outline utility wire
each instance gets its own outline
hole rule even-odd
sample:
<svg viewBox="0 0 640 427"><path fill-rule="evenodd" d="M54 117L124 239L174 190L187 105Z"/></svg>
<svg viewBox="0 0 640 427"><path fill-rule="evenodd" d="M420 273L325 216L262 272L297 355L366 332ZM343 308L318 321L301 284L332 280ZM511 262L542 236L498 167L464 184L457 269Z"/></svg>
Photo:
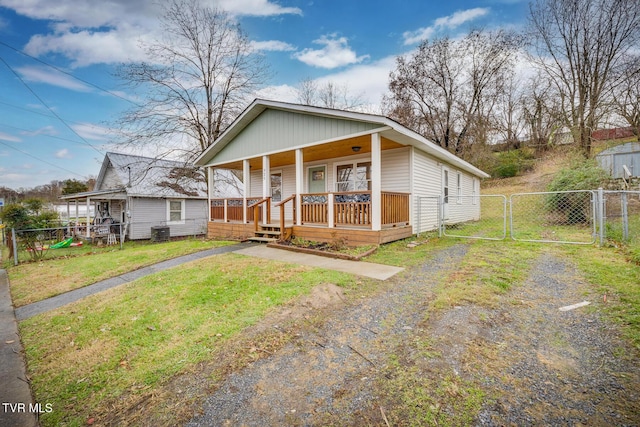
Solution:
<svg viewBox="0 0 640 427"><path fill-rule="evenodd" d="M63 141L70 142L80 145L84 145L84 143L80 141L70 139L53 135L45 134L47 133L37 134L40 136L46 137ZM30 133L34 133L34 131L32 130L22 128L0 122L0 127L5 127L18 130L24 132Z"/></svg>
<svg viewBox="0 0 640 427"><path fill-rule="evenodd" d="M70 170L49 162L43 159L37 157L29 153L22 150L16 148L0 140L0 144L5 146L11 149L19 152L38 161L39 161L54 167L80 177L85 178L85 177L81 175L76 172Z"/></svg>
<svg viewBox="0 0 640 427"><path fill-rule="evenodd" d="M101 155L105 154L91 144L74 130L74 129L51 108L47 105L41 97L30 87L10 65L3 59L5 58L0 57L0 61L4 63L7 67L22 83L47 109L53 115L72 132L82 140L86 144L92 148Z"/></svg>
<svg viewBox="0 0 640 427"><path fill-rule="evenodd" d="M131 100L117 94L109 90L103 88L95 84L80 78L64 70L59 68L36 57L30 55L0 40L0 44L14 51L55 70L71 77L74 79L86 84L108 94L112 96L123 100L134 105L140 106Z"/></svg>

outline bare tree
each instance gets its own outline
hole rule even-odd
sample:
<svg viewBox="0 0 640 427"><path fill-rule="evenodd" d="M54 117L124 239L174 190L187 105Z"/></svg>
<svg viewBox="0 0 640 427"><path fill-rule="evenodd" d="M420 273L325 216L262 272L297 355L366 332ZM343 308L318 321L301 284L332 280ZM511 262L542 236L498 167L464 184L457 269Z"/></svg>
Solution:
<svg viewBox="0 0 640 427"><path fill-rule="evenodd" d="M250 43L239 27L223 11L199 6L198 0L173 0L167 6L161 19L163 39L143 46L150 58L148 62L129 64L122 67L118 74L143 100L122 116L119 123L124 135L122 143L135 146L167 146L166 150L159 157L178 154L186 161L192 160L206 149L242 110L249 100L248 96L263 83L267 75L267 69L261 56L252 50Z"/></svg>
<svg viewBox="0 0 640 427"><path fill-rule="evenodd" d="M350 111L358 111L363 104L362 94L353 94L350 92L347 84L340 85L332 81L328 81L323 85L319 85L317 81L307 78L300 81L296 88L296 94L298 101L303 104Z"/></svg>
<svg viewBox="0 0 640 427"><path fill-rule="evenodd" d="M626 64L621 71L620 82L613 91L613 108L614 112L625 120L634 130L635 135L640 137L640 56L636 55L628 59Z"/></svg>
<svg viewBox="0 0 640 427"><path fill-rule="evenodd" d="M565 124L572 130L575 141L581 148L585 156L591 155L591 133L597 126L610 90L618 84L615 70L623 64L625 58L640 40L640 8L637 0L538 0L530 6L529 33L534 50L533 58L538 66L554 84L560 97Z"/></svg>
<svg viewBox="0 0 640 427"><path fill-rule="evenodd" d="M550 147L553 142L551 138L555 131L562 127L563 123L559 99L551 82L545 77L539 74L530 78L525 87L520 99L521 107L522 120L529 138L529 144L534 147L537 151L543 151Z"/></svg>
<svg viewBox="0 0 640 427"><path fill-rule="evenodd" d="M495 125L495 118L492 111L498 96L504 90L503 81L509 75L520 39L513 33L505 31L486 32L476 30L471 32L462 40L457 41L446 38L423 42L410 58L397 57L397 68L390 75L389 89L391 93L382 101L387 114L450 151L461 154L473 143L486 143Z"/></svg>

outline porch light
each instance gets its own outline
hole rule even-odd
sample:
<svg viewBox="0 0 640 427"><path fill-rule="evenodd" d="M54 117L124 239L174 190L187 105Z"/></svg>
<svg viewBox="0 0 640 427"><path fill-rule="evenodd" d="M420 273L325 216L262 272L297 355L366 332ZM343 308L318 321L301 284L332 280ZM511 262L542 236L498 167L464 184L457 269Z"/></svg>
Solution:
<svg viewBox="0 0 640 427"><path fill-rule="evenodd" d="M357 152L356 153L360 151L361 149L361 147L359 146L352 146L352 148L353 152Z"/></svg>

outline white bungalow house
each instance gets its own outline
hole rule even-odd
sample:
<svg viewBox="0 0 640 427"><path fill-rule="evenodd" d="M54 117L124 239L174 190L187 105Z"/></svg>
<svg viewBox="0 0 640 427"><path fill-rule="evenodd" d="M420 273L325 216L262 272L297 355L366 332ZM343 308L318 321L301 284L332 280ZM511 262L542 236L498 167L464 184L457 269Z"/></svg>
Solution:
<svg viewBox="0 0 640 427"><path fill-rule="evenodd" d="M477 197L455 197L459 195L479 195L479 181L489 175L398 123L383 116L257 99L245 110L194 163L209 169L209 188L214 188L214 171L221 169L234 170L242 179L244 191L240 198L221 198L209 193L208 237L238 238L294 236L316 241L344 240L350 245L383 243L404 238L421 231L438 226L437 202L431 212L417 208L419 198L442 196L444 216L448 222L463 222L480 218L480 205Z"/></svg>
<svg viewBox="0 0 640 427"><path fill-rule="evenodd" d="M74 205L77 219L79 203L86 205L87 218L82 220L84 227L76 225L76 233L87 238L104 237L105 234L119 234L120 224L123 228L123 235L130 240L151 238L151 227L168 227L170 237L205 234L208 217L206 181L201 171L188 167L180 162L109 152L105 156L93 191L61 196L67 203L68 218L73 217ZM93 204L95 215L92 219L88 213Z"/></svg>

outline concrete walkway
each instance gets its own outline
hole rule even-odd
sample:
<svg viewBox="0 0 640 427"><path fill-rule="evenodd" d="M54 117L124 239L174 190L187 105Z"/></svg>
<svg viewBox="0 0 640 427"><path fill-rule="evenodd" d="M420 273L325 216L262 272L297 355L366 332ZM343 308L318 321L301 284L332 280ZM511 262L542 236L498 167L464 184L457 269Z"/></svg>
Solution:
<svg viewBox="0 0 640 427"><path fill-rule="evenodd" d="M239 254L284 262L334 270L377 279L386 280L404 269L403 268L358 261L350 261L294 252L252 244L235 244L202 251L172 259L87 286L41 301L20 307L14 310L10 293L8 277L5 270L0 270L0 405L0 427L33 427L38 426L37 411L48 411L47 402L34 402L26 375L24 356L16 320L23 320L44 312L55 309L103 291L170 268L192 261L223 253L234 252Z"/></svg>
<svg viewBox="0 0 640 427"><path fill-rule="evenodd" d="M0 269L0 405L0 426L7 427L30 427L38 425L34 402L26 374L23 350L14 313L6 271Z"/></svg>
<svg viewBox="0 0 640 427"><path fill-rule="evenodd" d="M385 280L393 276L403 270L403 268L366 262L360 261L352 261L307 254L269 247L262 245L258 246L252 246L235 252L239 254L290 263L322 268L344 272L376 279L381 280Z"/></svg>

